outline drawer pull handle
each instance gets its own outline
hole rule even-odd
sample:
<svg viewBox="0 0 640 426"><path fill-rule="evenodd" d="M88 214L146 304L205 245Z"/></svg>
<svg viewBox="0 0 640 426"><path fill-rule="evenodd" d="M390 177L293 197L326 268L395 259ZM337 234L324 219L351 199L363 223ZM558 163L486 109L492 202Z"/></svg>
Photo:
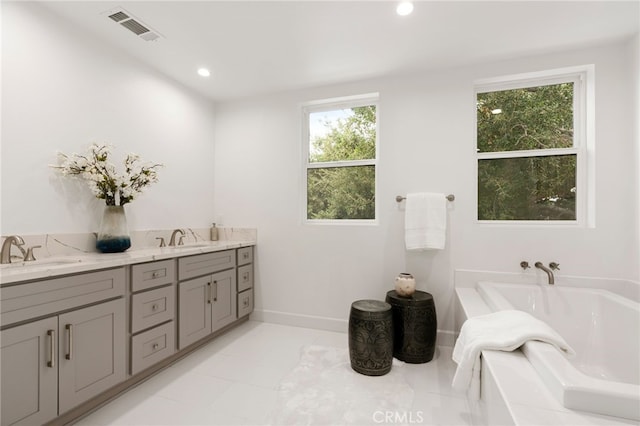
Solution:
<svg viewBox="0 0 640 426"><path fill-rule="evenodd" d="M248 252L244 252L243 255L243 259L247 259L249 258L249 254Z"/></svg>
<svg viewBox="0 0 640 426"><path fill-rule="evenodd" d="M248 281L249 279L249 274L250 273L246 272L243 275L243 279L244 281Z"/></svg>
<svg viewBox="0 0 640 426"><path fill-rule="evenodd" d="M73 336L73 331L72 324L66 324L65 329L67 330L68 336L68 349L67 353L65 357L68 360L72 360Z"/></svg>
<svg viewBox="0 0 640 426"><path fill-rule="evenodd" d="M214 281L214 287L215 285L214 292L215 290L214 297L214 302L217 301L218 289L217 281Z"/></svg>
<svg viewBox="0 0 640 426"><path fill-rule="evenodd" d="M157 270L156 272L155 270L152 274L152 278L155 278L153 279L157 278L158 274Z"/></svg>
<svg viewBox="0 0 640 426"><path fill-rule="evenodd" d="M48 329L47 334L49 336L50 344L50 360L48 361L47 366L51 368L55 368L56 364L55 362L56 346L56 341L55 330L49 330Z"/></svg>
<svg viewBox="0 0 640 426"><path fill-rule="evenodd" d="M208 282L207 285L207 303L210 304L212 303L211 298L211 282Z"/></svg>
<svg viewBox="0 0 640 426"><path fill-rule="evenodd" d="M248 298L244 300L243 303L243 307L249 307L249 300Z"/></svg>
<svg viewBox="0 0 640 426"><path fill-rule="evenodd" d="M156 311L158 310L158 306L157 304L153 304L151 308L151 310L155 312Z"/></svg>
<svg viewBox="0 0 640 426"><path fill-rule="evenodd" d="M154 351L158 349L159 346L158 343L154 343L152 346L152 348Z"/></svg>

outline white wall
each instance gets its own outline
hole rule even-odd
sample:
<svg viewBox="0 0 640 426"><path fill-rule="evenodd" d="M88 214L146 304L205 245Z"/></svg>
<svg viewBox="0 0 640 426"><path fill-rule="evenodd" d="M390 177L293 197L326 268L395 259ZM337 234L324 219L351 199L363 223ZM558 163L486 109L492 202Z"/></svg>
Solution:
<svg viewBox="0 0 640 426"><path fill-rule="evenodd" d="M137 152L145 160L160 162L166 165L159 173L159 182L126 207L130 229L170 228L186 226L205 227L211 220L213 209L214 108L212 103L104 43L69 25L39 5L27 2L2 2L2 191L1 230L3 235L96 231L101 217L102 203L93 197L85 187L66 178L60 179L48 165L56 162L56 152L84 152L92 140L115 145L114 159L119 163L128 152Z"/></svg>
<svg viewBox="0 0 640 426"><path fill-rule="evenodd" d="M636 261L636 279L640 280L640 120L637 119L635 123L635 135L636 161L635 170L636 172L634 181L636 185L636 201L635 205L636 209L635 218L636 216L635 231L636 240L635 245L636 250L634 254ZM630 62L629 71L631 77L634 81L632 93L635 93L635 106L632 110L633 117L640 117L640 78L637 76L640 76L640 32L628 44Z"/></svg>
<svg viewBox="0 0 640 426"><path fill-rule="evenodd" d="M518 272L520 260L561 263L562 274L638 279L638 238L631 230L637 225L636 201L638 194L634 133L638 118L633 112L635 99L628 88L638 76L629 74L628 42L602 47L442 71L394 77L289 93L218 105L216 119L216 215L224 217L227 225L256 225L260 233L257 263L257 309L267 317L302 321L307 316L345 320L352 301L365 298L383 299L398 272L410 272L417 276L419 288L431 292L436 300L440 329L453 330L452 302L454 269L469 269ZM596 68L596 200L597 220L595 229L487 227L475 223L474 79L593 63ZM370 92L380 92L380 151L379 180L380 224L376 226L309 226L301 223L301 102ZM403 245L403 212L393 198L414 191L453 193L457 199L451 206L447 248L443 251L407 254Z"/></svg>

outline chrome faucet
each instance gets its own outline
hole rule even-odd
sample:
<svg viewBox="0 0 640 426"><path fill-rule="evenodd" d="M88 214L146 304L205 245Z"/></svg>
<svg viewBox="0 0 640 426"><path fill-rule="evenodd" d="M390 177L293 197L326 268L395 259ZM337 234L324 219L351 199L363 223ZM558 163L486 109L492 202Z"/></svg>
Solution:
<svg viewBox="0 0 640 426"><path fill-rule="evenodd" d="M175 240L177 233L181 234L178 241L177 245L183 245L183 238L185 234L184 230L180 229L176 229L172 232L168 246L176 246L176 242Z"/></svg>
<svg viewBox="0 0 640 426"><path fill-rule="evenodd" d="M554 275L552 270L546 267L541 263L543 262L538 261L533 265L537 268L542 270L547 273L548 279L548 284L553 286L554 282Z"/></svg>
<svg viewBox="0 0 640 426"><path fill-rule="evenodd" d="M11 263L11 249L13 244L20 249L24 257L26 256L26 252L24 250L21 246L25 244L21 236L13 235L5 238L0 251L0 264L7 264Z"/></svg>

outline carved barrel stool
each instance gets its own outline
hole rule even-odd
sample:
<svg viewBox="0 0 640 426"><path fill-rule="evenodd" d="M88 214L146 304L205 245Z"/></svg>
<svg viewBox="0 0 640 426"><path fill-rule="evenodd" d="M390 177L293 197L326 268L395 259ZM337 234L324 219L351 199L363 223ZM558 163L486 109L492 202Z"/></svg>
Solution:
<svg viewBox="0 0 640 426"><path fill-rule="evenodd" d="M372 300L360 300L352 303L349 321L349 350L352 369L359 373L370 376L378 376L386 374L391 370L393 355L393 330L391 305L382 301Z"/></svg>
<svg viewBox="0 0 640 426"><path fill-rule="evenodd" d="M386 296L386 302L392 306L394 331L394 349L393 354L395 358L408 363L425 363L431 361L434 355L436 343L437 323L435 304L431 294L423 291L417 291L408 297L399 296L395 291L389 291Z"/></svg>

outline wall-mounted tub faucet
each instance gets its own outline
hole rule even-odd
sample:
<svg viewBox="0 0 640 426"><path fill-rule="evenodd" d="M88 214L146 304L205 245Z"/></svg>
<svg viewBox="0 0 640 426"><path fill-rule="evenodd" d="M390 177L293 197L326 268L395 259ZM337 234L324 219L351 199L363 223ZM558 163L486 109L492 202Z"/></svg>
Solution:
<svg viewBox="0 0 640 426"><path fill-rule="evenodd" d="M538 261L533 265L537 268L542 270L547 273L548 279L548 284L553 286L554 282L554 275L552 270L546 267L541 263L543 262Z"/></svg>

